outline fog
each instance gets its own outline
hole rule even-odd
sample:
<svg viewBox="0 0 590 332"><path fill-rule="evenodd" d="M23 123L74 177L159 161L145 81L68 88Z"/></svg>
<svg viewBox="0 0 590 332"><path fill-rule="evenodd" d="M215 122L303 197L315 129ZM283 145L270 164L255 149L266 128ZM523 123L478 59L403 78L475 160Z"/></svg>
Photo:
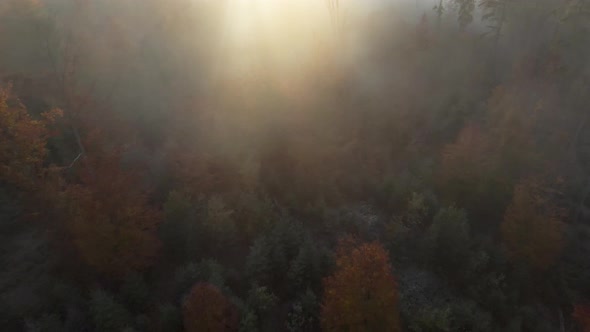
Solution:
<svg viewBox="0 0 590 332"><path fill-rule="evenodd" d="M7 331L127 332L234 331L247 332L398 331L587 331L590 314L590 133L588 129L590 97L590 4L583 0L0 0L0 264L0 326Z"/></svg>

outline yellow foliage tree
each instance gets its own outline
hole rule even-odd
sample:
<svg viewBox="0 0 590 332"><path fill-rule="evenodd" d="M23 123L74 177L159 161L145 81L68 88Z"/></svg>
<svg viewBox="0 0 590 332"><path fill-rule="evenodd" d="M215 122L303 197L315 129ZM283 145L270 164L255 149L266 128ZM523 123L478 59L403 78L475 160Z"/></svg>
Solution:
<svg viewBox="0 0 590 332"><path fill-rule="evenodd" d="M38 184L36 180L42 175L44 162L47 152L46 145L49 134L47 127L61 112L56 110L42 114L42 119L35 119L31 117L25 107L12 93L10 88L0 88L0 181L24 189L32 190Z"/></svg>

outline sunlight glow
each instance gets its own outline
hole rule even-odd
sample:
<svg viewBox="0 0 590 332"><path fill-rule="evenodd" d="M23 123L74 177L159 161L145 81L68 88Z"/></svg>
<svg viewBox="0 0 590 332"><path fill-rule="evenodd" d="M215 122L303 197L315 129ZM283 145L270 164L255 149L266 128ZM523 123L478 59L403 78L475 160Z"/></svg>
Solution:
<svg viewBox="0 0 590 332"><path fill-rule="evenodd" d="M338 32L333 19L338 13L331 11L327 2L323 0L234 0L226 3L224 19L222 30L224 34L222 46L227 57L224 69L230 71L232 75L240 75L241 81L257 80L272 84L284 94L303 98L305 88L314 75L319 75L317 68L323 67L322 62L335 62L327 57L327 50L337 51L335 43Z"/></svg>
<svg viewBox="0 0 590 332"><path fill-rule="evenodd" d="M228 46L232 47L234 51L240 52L242 56L254 54L258 57L263 57L266 61L270 60L277 65L281 62L301 61L304 53L308 52L314 43L319 43L330 29L329 14L324 2L307 0L295 1L248 0L237 0L230 3L226 9L225 27L226 31L226 41Z"/></svg>

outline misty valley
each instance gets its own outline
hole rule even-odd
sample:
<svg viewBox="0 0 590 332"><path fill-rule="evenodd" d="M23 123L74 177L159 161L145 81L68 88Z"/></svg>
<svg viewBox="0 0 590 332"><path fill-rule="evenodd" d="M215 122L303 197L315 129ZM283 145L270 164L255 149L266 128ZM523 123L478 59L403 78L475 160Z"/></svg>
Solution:
<svg viewBox="0 0 590 332"><path fill-rule="evenodd" d="M590 332L590 0L0 0L0 331L49 332L402 332Z"/></svg>

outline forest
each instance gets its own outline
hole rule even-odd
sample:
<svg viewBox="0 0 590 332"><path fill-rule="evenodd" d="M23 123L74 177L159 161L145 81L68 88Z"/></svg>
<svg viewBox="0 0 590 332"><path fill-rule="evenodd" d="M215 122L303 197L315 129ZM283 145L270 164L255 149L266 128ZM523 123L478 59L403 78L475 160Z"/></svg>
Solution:
<svg viewBox="0 0 590 332"><path fill-rule="evenodd" d="M590 0L0 0L0 330L10 332L272 332L371 332L590 332Z"/></svg>

